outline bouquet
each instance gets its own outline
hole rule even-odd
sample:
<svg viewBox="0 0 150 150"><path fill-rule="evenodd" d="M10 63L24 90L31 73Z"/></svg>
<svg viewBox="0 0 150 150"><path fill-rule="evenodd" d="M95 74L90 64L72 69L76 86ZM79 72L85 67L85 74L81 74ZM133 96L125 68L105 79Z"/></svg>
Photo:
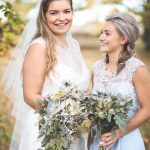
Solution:
<svg viewBox="0 0 150 150"><path fill-rule="evenodd" d="M39 136L42 140L42 144L40 149L38 150L63 150L61 149L67 150L70 146L71 143L78 138L80 138L83 134L87 132L88 134L90 127L91 123L88 117L86 106L84 103L84 97L85 92L80 91L77 87L72 84L68 82L64 82L60 89L53 94L47 96L42 100L41 104L42 108L37 112L40 114L39 129Z"/></svg>
<svg viewBox="0 0 150 150"><path fill-rule="evenodd" d="M100 92L98 92L95 94L90 93L85 101L88 114L88 117L91 121L94 126L95 124L97 128L96 133L96 135L99 136L104 133L110 132L114 133L113 130L117 128L120 128L121 130L125 130L126 128L127 123L129 119L128 117L128 113L131 109L132 107L132 100L129 96L123 97L120 95L115 96L113 95ZM115 137L115 134L114 135Z"/></svg>

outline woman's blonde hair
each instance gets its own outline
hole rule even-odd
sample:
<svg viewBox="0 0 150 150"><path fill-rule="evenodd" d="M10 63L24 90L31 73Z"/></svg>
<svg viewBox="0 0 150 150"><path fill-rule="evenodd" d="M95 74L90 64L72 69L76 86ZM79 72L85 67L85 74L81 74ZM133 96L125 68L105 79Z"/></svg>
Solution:
<svg viewBox="0 0 150 150"><path fill-rule="evenodd" d="M117 73L119 73L125 66L125 62L131 57L135 54L135 49L134 51L135 45L135 43L138 38L140 34L139 27L138 29L138 24L133 16L129 14L125 13L117 13L115 14L114 14L107 16L106 21L107 23L108 21L112 22L116 29L120 35L127 38L127 42L124 44L124 48L118 61L117 68ZM110 62L109 61L109 58L107 54L106 56L106 63Z"/></svg>
<svg viewBox="0 0 150 150"><path fill-rule="evenodd" d="M35 39L41 36L44 38L46 45L46 65L47 63L46 73L47 75L52 71L54 66L55 66L56 62L57 62L55 54L55 42L56 42L53 34L51 30L48 25L47 21L46 20L46 13L48 10L49 4L54 1L56 0L42 0L40 6L40 8L37 20L37 31L34 37L32 38ZM71 8L73 11L72 0L68 0L70 3Z"/></svg>

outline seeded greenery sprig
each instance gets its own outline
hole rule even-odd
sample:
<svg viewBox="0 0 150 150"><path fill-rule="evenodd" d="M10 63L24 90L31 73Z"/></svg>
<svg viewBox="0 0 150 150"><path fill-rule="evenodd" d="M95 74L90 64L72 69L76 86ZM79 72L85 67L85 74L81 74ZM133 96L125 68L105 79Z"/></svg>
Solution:
<svg viewBox="0 0 150 150"><path fill-rule="evenodd" d="M104 133L112 131L113 132L115 128L119 128L125 131L128 120L129 120L128 115L129 111L131 111L132 107L132 100L129 96L123 97L120 95L115 96L107 93L98 92L96 93L88 93L84 91L79 90L76 86L69 82L64 82L62 86L55 93L51 95L47 95L41 102L41 109L36 112L40 114L39 127L39 137L42 141L42 144L40 150L68 150L71 144L79 138L86 135L90 132L90 128L96 124L97 129L96 131L97 137Z"/></svg>

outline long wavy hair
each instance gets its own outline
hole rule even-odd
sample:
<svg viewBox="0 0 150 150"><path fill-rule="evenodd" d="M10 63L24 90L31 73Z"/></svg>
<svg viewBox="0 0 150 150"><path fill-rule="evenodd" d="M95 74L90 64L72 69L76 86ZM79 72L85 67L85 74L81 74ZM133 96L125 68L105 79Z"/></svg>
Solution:
<svg viewBox="0 0 150 150"><path fill-rule="evenodd" d="M140 32L138 26L138 25L135 19L132 15L125 13L117 13L115 14L110 15L106 18L106 22L110 21L111 22L112 22L116 29L118 33L122 36L127 38L127 42L124 44L123 51L121 53L117 63L117 75L125 66L125 62L134 55L135 55L135 49L134 51L135 45L135 43L138 38L140 34ZM107 53L106 56L106 63L109 63L109 57Z"/></svg>
<svg viewBox="0 0 150 150"><path fill-rule="evenodd" d="M39 15L38 13L37 22L37 31L34 37L32 38L35 39L41 36L42 37L44 38L46 45L46 66L47 64L46 71L47 76L53 69L53 68L55 65L57 61L55 53L56 52L55 47L55 39L53 34L51 30L48 25L47 21L46 20L46 13L48 10L49 4L54 1L56 0L42 0L40 6ZM70 3L70 5L73 12L73 9L72 0L68 0Z"/></svg>

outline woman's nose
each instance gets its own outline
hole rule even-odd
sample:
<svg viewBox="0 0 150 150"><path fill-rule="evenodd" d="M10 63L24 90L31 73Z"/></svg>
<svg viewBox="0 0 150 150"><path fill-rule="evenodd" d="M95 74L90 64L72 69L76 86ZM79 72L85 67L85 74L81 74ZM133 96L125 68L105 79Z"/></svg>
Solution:
<svg viewBox="0 0 150 150"><path fill-rule="evenodd" d="M60 13L58 19L62 21L65 20L65 15L62 13Z"/></svg>
<svg viewBox="0 0 150 150"><path fill-rule="evenodd" d="M101 33L99 39L99 41L103 41L104 40L106 36L105 33Z"/></svg>
<svg viewBox="0 0 150 150"><path fill-rule="evenodd" d="M102 41L103 39L102 33L99 37L99 41Z"/></svg>

